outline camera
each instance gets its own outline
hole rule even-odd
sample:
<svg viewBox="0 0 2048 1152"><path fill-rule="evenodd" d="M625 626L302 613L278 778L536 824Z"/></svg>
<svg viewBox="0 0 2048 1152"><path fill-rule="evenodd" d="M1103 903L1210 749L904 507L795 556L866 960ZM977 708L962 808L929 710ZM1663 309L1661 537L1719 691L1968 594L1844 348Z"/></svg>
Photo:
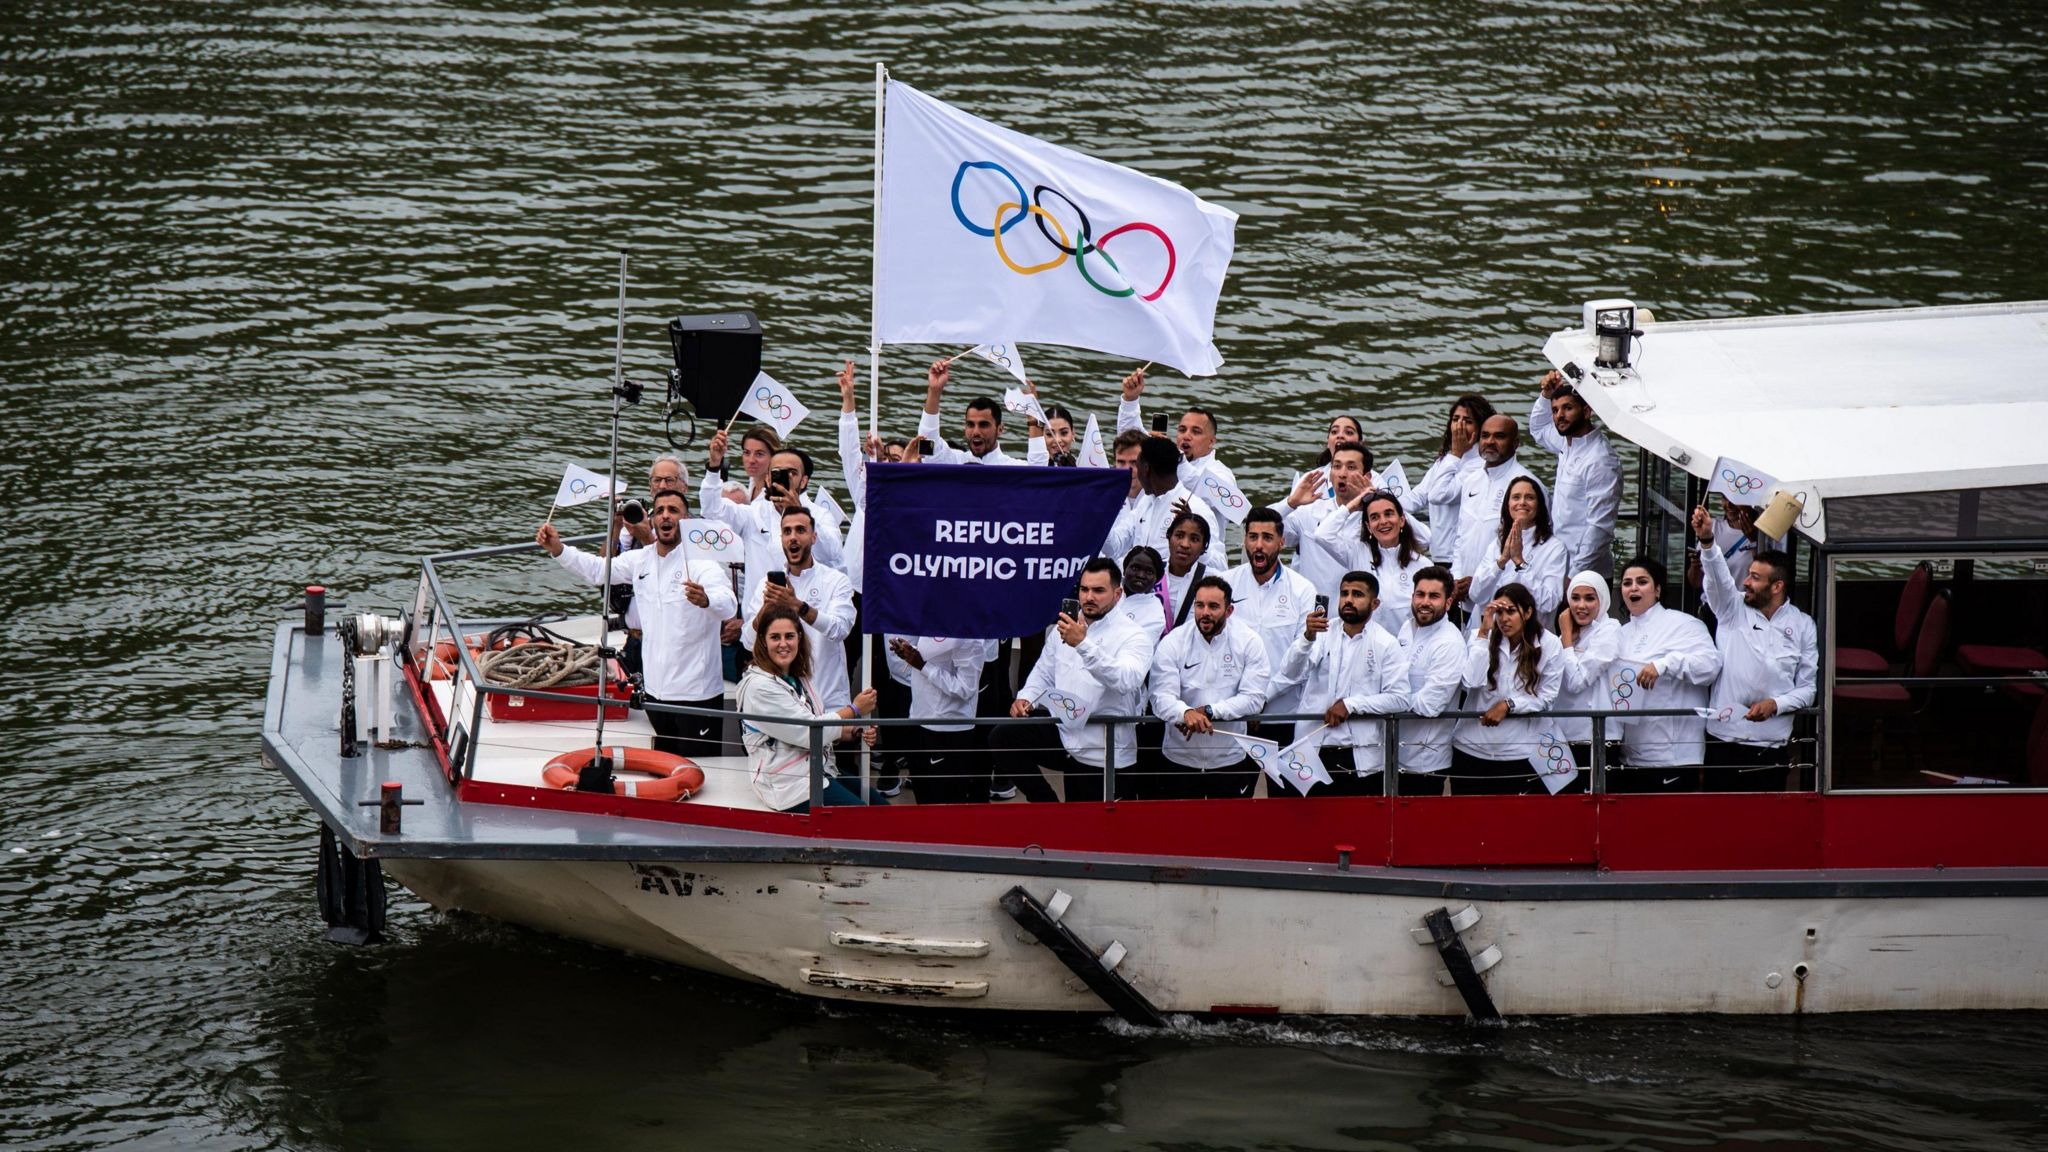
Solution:
<svg viewBox="0 0 2048 1152"><path fill-rule="evenodd" d="M647 508L638 498L627 498L616 503L615 508L615 513L628 524L640 524L647 518Z"/></svg>

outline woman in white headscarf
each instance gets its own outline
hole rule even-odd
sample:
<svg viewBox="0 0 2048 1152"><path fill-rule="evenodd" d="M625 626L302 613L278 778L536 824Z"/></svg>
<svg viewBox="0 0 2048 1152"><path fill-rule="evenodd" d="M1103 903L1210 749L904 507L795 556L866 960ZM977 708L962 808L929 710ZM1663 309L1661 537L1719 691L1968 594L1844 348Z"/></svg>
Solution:
<svg viewBox="0 0 2048 1152"><path fill-rule="evenodd" d="M1610 593L1606 578L1589 569L1574 576L1566 588L1566 601L1559 613L1558 631L1561 643L1562 687L1554 707L1559 710L1610 710L1609 669L1617 658L1621 626L1610 614ZM1588 718L1561 718L1557 721L1571 746L1577 764L1583 769L1591 766L1592 719ZM1610 743L1618 738L1619 732L1610 723L1605 734ZM1575 782L1572 791L1583 791L1583 786Z"/></svg>

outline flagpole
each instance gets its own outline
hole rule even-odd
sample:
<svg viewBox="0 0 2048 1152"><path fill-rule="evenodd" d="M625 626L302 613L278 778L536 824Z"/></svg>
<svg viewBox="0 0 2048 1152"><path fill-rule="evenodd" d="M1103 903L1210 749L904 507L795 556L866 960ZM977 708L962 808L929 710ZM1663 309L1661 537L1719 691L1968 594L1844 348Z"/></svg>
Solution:
<svg viewBox="0 0 2048 1152"><path fill-rule="evenodd" d="M610 441L609 500L605 522L608 537L604 551L604 578L600 588L598 644L599 665L595 737L592 760L579 774L577 791L613 792L613 771L603 754L603 743L610 660L605 654L608 640L613 565L618 543L612 532L611 506L617 499L618 432L624 393L623 370L623 345L628 267L628 255L620 251L619 283Z"/></svg>
<svg viewBox="0 0 2048 1152"><path fill-rule="evenodd" d="M881 286L880 252L882 225L883 159L887 71L885 62L875 63L874 142L873 167L873 217L871 231L871 289L869 438L879 438L879 383L881 359L881 342L879 332L879 297ZM878 643L869 639L862 661L860 690L865 691L873 686ZM871 799L868 789L870 758L864 741L860 744L862 761L860 798L865 802Z"/></svg>

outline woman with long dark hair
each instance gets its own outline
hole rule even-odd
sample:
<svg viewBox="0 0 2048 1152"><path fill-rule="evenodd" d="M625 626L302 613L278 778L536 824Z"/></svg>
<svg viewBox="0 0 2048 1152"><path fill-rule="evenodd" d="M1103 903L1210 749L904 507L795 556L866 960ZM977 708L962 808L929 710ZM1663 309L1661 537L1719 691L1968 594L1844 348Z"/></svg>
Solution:
<svg viewBox="0 0 2048 1152"><path fill-rule="evenodd" d="M1531 591L1516 582L1501 587L1481 609L1479 631L1468 643L1464 680L1466 709L1483 713L1475 719L1459 719L1453 733L1452 794L1519 794L1537 787L1539 764L1547 767L1548 744L1564 745L1557 739L1545 743L1542 713L1556 700L1562 685L1563 665L1558 639L1545 630ZM1558 754L1569 757L1568 748Z"/></svg>
<svg viewBox="0 0 2048 1152"><path fill-rule="evenodd" d="M1492 600L1496 589L1510 583L1521 583L1534 598L1540 617L1553 620L1562 597L1569 559L1564 542L1555 536L1547 498L1541 485L1533 477L1521 476L1511 481L1503 497L1498 528L1484 539L1485 546L1475 548L1476 554L1464 557L1458 572L1471 575L1470 602L1476 606Z"/></svg>
<svg viewBox="0 0 2048 1152"><path fill-rule="evenodd" d="M802 724L778 723L773 717L807 721L821 716L817 695L810 682L812 659L805 629L795 609L783 605L764 608L756 618L753 662L735 688L735 709L742 715L741 732L756 795L769 807L778 811L805 812L809 806L811 727ZM836 770L828 749L824 766L827 776L823 802L829 805L864 804L857 794L836 780ZM831 714L852 722L874 714L877 692L870 687ZM870 745L875 744L877 729L848 725L834 735L838 739L863 738Z"/></svg>
<svg viewBox="0 0 2048 1152"><path fill-rule="evenodd" d="M1382 490L1367 490L1346 505L1346 516L1328 515L1316 533L1315 542L1338 558L1347 570L1371 571L1377 581L1379 602L1372 619L1396 637L1410 618L1414 573L1434 563L1424 549L1396 494Z"/></svg>
<svg viewBox="0 0 2048 1152"><path fill-rule="evenodd" d="M1402 498L1406 512L1426 514L1433 557L1446 566L1456 566L1455 550L1460 530L1458 524L1465 468L1482 466L1477 453L1477 434L1483 422L1496 414L1494 406L1482 396L1470 393L1455 400L1449 410L1436 461Z"/></svg>

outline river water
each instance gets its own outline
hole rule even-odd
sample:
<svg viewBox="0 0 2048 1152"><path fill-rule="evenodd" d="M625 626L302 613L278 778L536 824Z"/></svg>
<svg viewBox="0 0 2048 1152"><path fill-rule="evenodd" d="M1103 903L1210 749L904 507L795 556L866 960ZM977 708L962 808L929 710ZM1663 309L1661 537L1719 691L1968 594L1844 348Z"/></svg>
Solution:
<svg viewBox="0 0 2048 1152"><path fill-rule="evenodd" d="M1186 1023L1156 1034L1093 1021L986 1022L837 1011L426 908L398 893L392 945L367 952L324 945L310 892L315 825L256 753L269 629L310 579L360 607L396 606L423 551L529 535L565 458L601 457L619 249L633 254L628 371L656 379L669 315L751 305L768 327L768 366L814 407L830 407L829 372L866 340L872 63L982 116L1174 179L1243 214L1216 337L1229 363L1218 382L1158 381L1161 406L1199 396L1222 414L1225 454L1254 493L1271 493L1317 445L1327 412L1359 411L1376 450L1425 460L1448 396L1474 389L1525 405L1544 333L1572 323L1580 300L1624 293L1672 318L2048 297L2048 51L2037 5L2006 3L1156 4L359 5L13 0L0 18L0 408L4 636L14 657L0 723L12 752L0 806L0 1144L12 1147L556 1148L1693 1147L2019 1148L2048 1146L2048 1021L2038 1015L1529 1021L1494 1030L1435 1020L1281 1025ZM1033 348L1042 388L1107 417L1123 362ZM510 565L472 589L489 607L562 606L563 584ZM905 428L928 348L891 351L885 423ZM644 411L624 431L629 458L644 465L660 431Z"/></svg>

